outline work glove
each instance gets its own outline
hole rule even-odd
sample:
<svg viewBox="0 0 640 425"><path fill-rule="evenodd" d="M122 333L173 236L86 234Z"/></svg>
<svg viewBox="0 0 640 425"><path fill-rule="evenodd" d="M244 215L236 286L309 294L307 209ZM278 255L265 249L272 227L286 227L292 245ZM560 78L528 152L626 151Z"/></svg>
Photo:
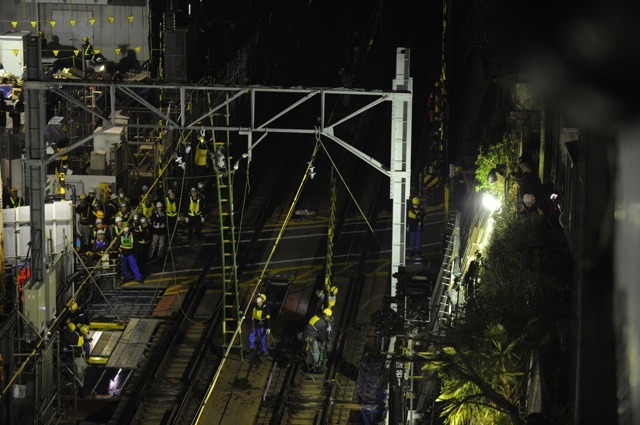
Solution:
<svg viewBox="0 0 640 425"><path fill-rule="evenodd" d="M188 223L189 223L189 218L187 217L185 217L185 222Z"/></svg>
<svg viewBox="0 0 640 425"><path fill-rule="evenodd" d="M204 223L205 220L204 217L201 217L201 223Z"/></svg>
<svg viewBox="0 0 640 425"><path fill-rule="evenodd" d="M271 331L270 329L266 329L266 335L270 335Z"/></svg>

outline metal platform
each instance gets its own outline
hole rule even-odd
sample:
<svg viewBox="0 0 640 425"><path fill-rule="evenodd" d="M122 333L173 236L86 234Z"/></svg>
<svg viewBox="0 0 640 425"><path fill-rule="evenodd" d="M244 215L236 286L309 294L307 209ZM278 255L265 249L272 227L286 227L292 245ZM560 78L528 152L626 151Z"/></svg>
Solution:
<svg viewBox="0 0 640 425"><path fill-rule="evenodd" d="M125 322L133 318L145 318L150 316L153 312L158 301L163 294L163 290L158 290L154 288L142 289L137 287L133 288L122 288L116 291L102 292L102 297L92 304L91 309L91 314L92 320Z"/></svg>

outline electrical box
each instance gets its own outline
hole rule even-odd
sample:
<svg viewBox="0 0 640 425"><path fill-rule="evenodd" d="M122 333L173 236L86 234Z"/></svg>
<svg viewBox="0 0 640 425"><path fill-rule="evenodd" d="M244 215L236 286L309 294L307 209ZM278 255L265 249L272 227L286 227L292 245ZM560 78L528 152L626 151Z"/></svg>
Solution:
<svg viewBox="0 0 640 425"><path fill-rule="evenodd" d="M0 34L0 61L3 65L5 72L8 72L20 78L23 74L23 70L25 65L24 60L24 53L26 46L26 38L30 33L30 31L11 31Z"/></svg>
<svg viewBox="0 0 640 425"><path fill-rule="evenodd" d="M91 152L90 159L91 165L90 170L91 174L96 175L101 175L106 174L106 166L107 162L106 159L107 155L105 150L95 150Z"/></svg>
<svg viewBox="0 0 640 425"><path fill-rule="evenodd" d="M94 151L104 151L106 156L105 157L106 163L108 164L115 159L112 154L115 150L116 147L121 140L124 133L124 127L111 127L100 133L95 135L93 143L94 143ZM96 133L104 129L101 127L97 127ZM94 168L92 162L92 169Z"/></svg>
<svg viewBox="0 0 640 425"><path fill-rule="evenodd" d="M40 334L46 324L46 300L44 282L32 283L30 282L24 289L24 315L30 325L25 325L25 334L33 338Z"/></svg>

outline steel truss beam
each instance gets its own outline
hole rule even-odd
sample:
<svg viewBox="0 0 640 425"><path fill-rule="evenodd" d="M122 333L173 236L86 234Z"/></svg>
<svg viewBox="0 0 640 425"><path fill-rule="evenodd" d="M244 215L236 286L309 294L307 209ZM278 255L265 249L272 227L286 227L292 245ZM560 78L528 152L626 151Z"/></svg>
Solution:
<svg viewBox="0 0 640 425"><path fill-rule="evenodd" d="M247 137L247 154L250 162L252 150L270 134L317 134L334 142L390 178L390 197L393 201L393 218L391 276L405 263L406 202L409 196L411 171L412 80L409 76L409 49L398 48L396 54L396 74L392 91L347 89L343 88L321 88L246 86L235 86L163 84L145 84L122 82L78 81L56 80L52 81L26 80L23 85L29 101L27 120L27 145L35 149L28 159L32 172L94 138L99 132L85 135L70 147L48 158L39 153L45 148L43 112L46 106L44 92L48 91L60 96L102 120L102 132L114 126L141 129L163 129L180 131L197 130L230 132ZM342 126L362 114L386 102L391 102L391 163L386 165L358 149L337 134ZM111 110L139 108L157 119L156 123L115 123L115 113L105 114L90 109L68 94L92 89L101 91L108 98ZM326 122L335 102L329 102L345 96L358 100L356 108L335 122ZM210 117L226 108L235 108L234 117L244 117L245 122L233 122L228 125L213 125ZM305 125L291 126L293 114L302 108L316 118ZM30 198L33 204L34 197L44 199L37 184L32 184ZM206 99L206 110L196 110L197 99ZM394 296L397 279L392 277L392 296ZM33 178L41 183L45 176L36 174ZM148 98L163 99L155 103Z"/></svg>

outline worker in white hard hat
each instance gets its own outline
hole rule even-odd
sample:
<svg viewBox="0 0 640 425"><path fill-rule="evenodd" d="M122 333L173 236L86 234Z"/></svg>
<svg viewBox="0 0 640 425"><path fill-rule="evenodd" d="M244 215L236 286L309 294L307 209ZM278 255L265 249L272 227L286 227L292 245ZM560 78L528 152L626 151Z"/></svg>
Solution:
<svg viewBox="0 0 640 425"><path fill-rule="evenodd" d="M421 205L419 197L413 197L411 201L411 206L408 210L407 215L407 227L409 234L409 256L412 257L415 255L420 256L422 255L422 233L424 224L426 217L426 212Z"/></svg>
<svg viewBox="0 0 640 425"><path fill-rule="evenodd" d="M169 189L165 198L165 212L167 216L167 228L168 234L170 238L174 237L174 234L176 227L178 215L178 207L175 194L173 190Z"/></svg>
<svg viewBox="0 0 640 425"><path fill-rule="evenodd" d="M252 319L251 323L252 327L248 339L251 356L256 354L254 350L258 350L258 358L262 358L267 352L267 338L271 331L271 314L269 306L266 303L266 295L262 294L258 294L252 310Z"/></svg>
<svg viewBox="0 0 640 425"><path fill-rule="evenodd" d="M162 202L156 202L156 209L152 216L152 233L151 244L148 255L148 259L152 260L156 254L159 259L163 258L165 249L167 231L166 228L167 219Z"/></svg>
<svg viewBox="0 0 640 425"><path fill-rule="evenodd" d="M110 228L110 240L115 240L115 246L112 248L116 249L118 246L120 240L120 236L123 230L125 222L121 216L116 216L114 219L114 223Z"/></svg>
<svg viewBox="0 0 640 425"><path fill-rule="evenodd" d="M188 225L188 236L190 244L194 240L201 241L201 227L205 220L203 215L204 207L204 201L194 186L190 190L190 194L187 203L187 212L185 219Z"/></svg>

